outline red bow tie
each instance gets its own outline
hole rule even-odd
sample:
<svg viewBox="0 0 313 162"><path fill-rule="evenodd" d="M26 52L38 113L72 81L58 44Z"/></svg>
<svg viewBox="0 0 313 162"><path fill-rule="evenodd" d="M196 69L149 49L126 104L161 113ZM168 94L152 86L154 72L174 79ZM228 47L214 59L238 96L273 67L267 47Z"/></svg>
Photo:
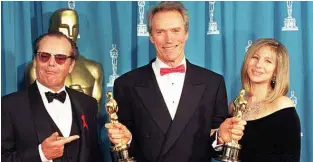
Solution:
<svg viewBox="0 0 313 162"><path fill-rule="evenodd" d="M174 68L161 68L160 71L161 76L171 73L176 73L174 72L179 73L184 73L185 71L185 66L183 65L181 65Z"/></svg>

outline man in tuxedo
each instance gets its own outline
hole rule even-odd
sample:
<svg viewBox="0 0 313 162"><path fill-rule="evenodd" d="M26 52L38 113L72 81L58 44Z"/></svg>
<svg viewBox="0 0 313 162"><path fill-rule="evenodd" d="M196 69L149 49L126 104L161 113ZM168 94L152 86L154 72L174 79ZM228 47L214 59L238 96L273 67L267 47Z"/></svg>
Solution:
<svg viewBox="0 0 313 162"><path fill-rule="evenodd" d="M184 52L185 43L188 38L189 19L187 12L182 3L176 2L162 2L150 10L148 17L149 25L150 41L155 45L156 53L156 59L154 59L147 65L124 74L115 81L114 90L114 95L119 107L118 116L120 123L112 124L106 124L110 140L114 144L130 144L129 153L139 161L182 162L190 161L195 162L210 161L214 153L217 146L226 142L230 142L233 138L236 142L242 137L244 128L246 122L240 119L234 118L227 118L228 112L226 89L224 80L222 76L209 70L203 68L190 63L185 57Z"/></svg>
<svg viewBox="0 0 313 162"><path fill-rule="evenodd" d="M1 114L1 161L6 162L72 162L93 162L102 161L102 156L98 146L97 123L96 112L97 114L97 101L93 98L80 92L70 89L64 85L66 76L73 70L78 53L78 51L75 43L65 35L59 32L50 32L38 38L35 42L34 63L37 79L28 89L10 94L2 97Z"/></svg>

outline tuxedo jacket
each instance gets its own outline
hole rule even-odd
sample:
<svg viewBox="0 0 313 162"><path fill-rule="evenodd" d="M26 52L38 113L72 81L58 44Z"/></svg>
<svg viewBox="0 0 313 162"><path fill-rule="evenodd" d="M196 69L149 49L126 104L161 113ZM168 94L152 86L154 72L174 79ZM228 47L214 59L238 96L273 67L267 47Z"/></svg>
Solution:
<svg viewBox="0 0 313 162"><path fill-rule="evenodd" d="M2 97L1 112L1 161L6 162L41 162L38 147L45 139L58 130L51 128L51 122L56 126L45 107L36 83L33 83L28 89L10 94L6 96ZM79 144L79 162L102 162L103 158L99 149L98 143L99 143L97 131L97 103L95 99L82 93L66 87L66 90L70 98L72 107L73 119L75 118L78 124L80 133Z"/></svg>
<svg viewBox="0 0 313 162"><path fill-rule="evenodd" d="M174 119L172 120L156 79L152 66L153 59L149 64L124 74L115 81L114 90L114 96L117 101L119 108L118 115L119 121L125 125L132 133L132 139L129 150L131 156L133 156L139 161L185 162L190 161L195 162L208 161L211 159L213 151L212 144L213 140L210 136L211 129L216 129L226 118L228 114L227 98L224 80L222 76L211 71L192 64L186 59L186 73L182 92L177 110Z"/></svg>

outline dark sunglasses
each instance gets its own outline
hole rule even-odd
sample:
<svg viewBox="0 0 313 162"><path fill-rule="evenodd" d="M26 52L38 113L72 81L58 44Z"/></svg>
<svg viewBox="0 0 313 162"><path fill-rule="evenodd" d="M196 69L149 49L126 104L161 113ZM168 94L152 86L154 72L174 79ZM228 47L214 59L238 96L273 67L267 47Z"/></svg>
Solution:
<svg viewBox="0 0 313 162"><path fill-rule="evenodd" d="M38 52L36 53L39 59L42 63L46 63L50 60L51 56L54 56L54 59L57 64L61 65L65 63L68 58L74 59L74 56L69 56L62 54L57 54L53 55L49 53L45 52Z"/></svg>

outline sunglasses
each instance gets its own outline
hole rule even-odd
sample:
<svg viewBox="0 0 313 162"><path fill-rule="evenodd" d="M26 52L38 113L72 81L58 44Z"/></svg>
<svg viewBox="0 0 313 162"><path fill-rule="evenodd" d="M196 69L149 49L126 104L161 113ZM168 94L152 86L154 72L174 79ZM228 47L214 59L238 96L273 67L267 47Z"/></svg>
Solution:
<svg viewBox="0 0 313 162"><path fill-rule="evenodd" d="M68 58L74 59L74 56L69 56L62 54L58 54L52 55L51 53L43 52L38 52L36 53L39 59L42 63L46 63L50 60L51 56L54 56L54 59L57 64L61 65L65 63Z"/></svg>

